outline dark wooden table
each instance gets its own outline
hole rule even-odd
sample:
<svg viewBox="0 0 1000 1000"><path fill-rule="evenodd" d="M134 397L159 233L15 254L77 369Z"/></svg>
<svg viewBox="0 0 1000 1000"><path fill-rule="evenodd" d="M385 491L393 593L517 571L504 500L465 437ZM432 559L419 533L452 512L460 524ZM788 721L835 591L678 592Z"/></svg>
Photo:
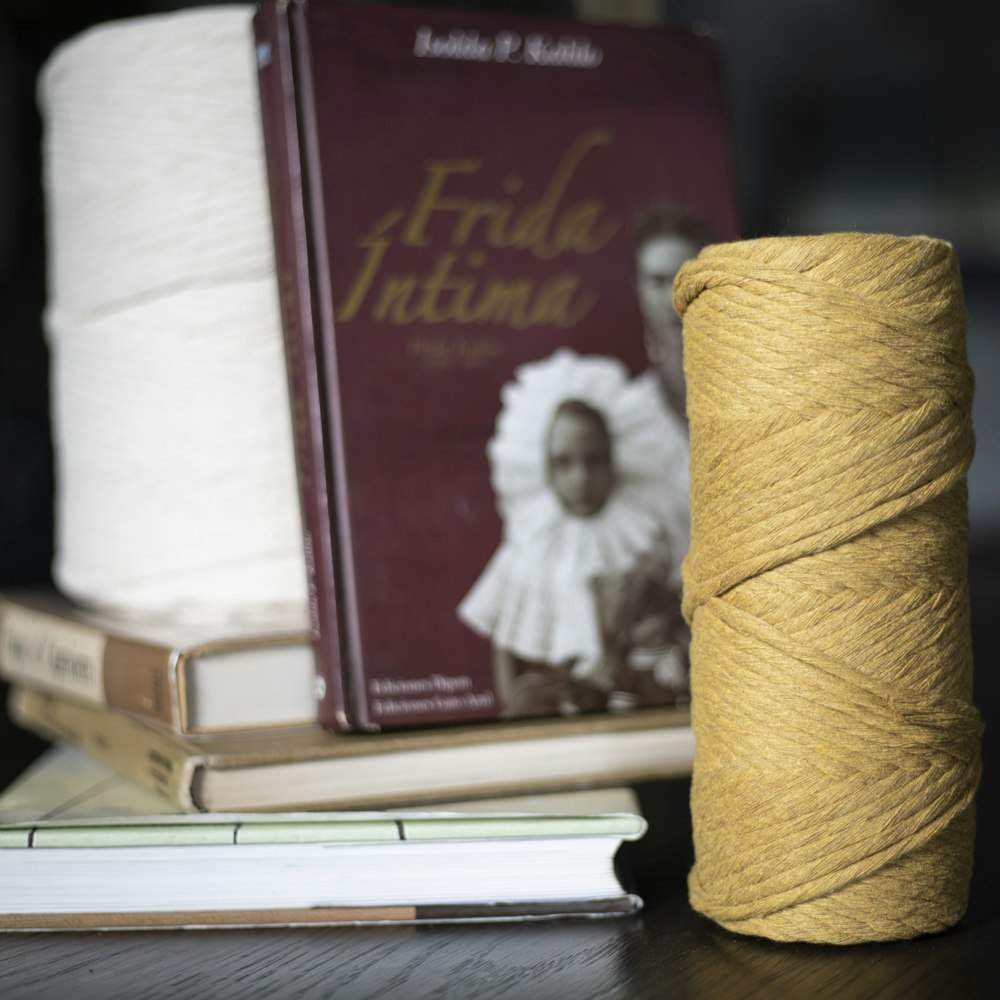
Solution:
<svg viewBox="0 0 1000 1000"><path fill-rule="evenodd" d="M613 998L714 997L888 998L995 997L1000 995L1000 826L997 735L993 730L998 683L995 664L1000 603L1000 560L983 557L973 565L973 612L977 676L976 701L988 725L984 743L985 776L979 794L976 864L969 913L948 933L904 943L847 947L784 945L732 935L692 912L687 904L685 878L692 859L686 781L640 786L640 798L651 827L646 839L629 847L628 859L647 908L635 918L524 924L401 928L320 929L0 935L0 995L6 1000L60 998L248 997L407 1000L550 998Z"/></svg>

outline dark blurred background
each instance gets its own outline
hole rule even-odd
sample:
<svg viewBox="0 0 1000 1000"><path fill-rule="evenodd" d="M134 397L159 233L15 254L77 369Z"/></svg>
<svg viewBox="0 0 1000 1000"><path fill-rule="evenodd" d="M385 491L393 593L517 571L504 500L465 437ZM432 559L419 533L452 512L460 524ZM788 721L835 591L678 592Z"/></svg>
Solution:
<svg viewBox="0 0 1000 1000"><path fill-rule="evenodd" d="M1000 316L1000 37L984 4L963 0L628 0L616 4L604 0L528 0L516 3L450 3L437 6L513 9L589 19L666 23L716 33L725 53L744 236L859 230L931 235L952 241L961 257L969 314L969 351L978 385L974 414L979 449L970 475L971 567L978 703L989 724L997 599L1000 594L1000 350L996 330ZM0 588L48 581L52 554L52 459L48 420L47 353L40 320L45 300L45 250L40 155L41 127L33 94L37 71L56 45L96 22L192 6L196 4L109 0L0 0ZM0 787L44 746L0 718Z"/></svg>

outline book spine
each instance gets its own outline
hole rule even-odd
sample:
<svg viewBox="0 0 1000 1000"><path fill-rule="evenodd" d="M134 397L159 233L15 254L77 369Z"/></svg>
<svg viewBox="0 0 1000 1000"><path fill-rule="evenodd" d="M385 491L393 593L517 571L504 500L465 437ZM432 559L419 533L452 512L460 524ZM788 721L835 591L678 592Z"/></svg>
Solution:
<svg viewBox="0 0 1000 1000"><path fill-rule="evenodd" d="M14 688L11 692L8 708L11 718L19 725L46 739L68 742L142 787L154 791L187 812L198 811L192 796L192 785L199 760L178 747L165 735L114 711L52 696L41 690L29 688Z"/></svg>
<svg viewBox="0 0 1000 1000"><path fill-rule="evenodd" d="M312 907L304 909L265 910L241 910L23 914L0 913L0 930L114 930L142 928L212 929L241 927L280 928L305 925L314 927L462 922L485 922L538 920L572 916L595 917L611 917L636 913L644 906L642 899L632 893L610 898L580 901L544 901L536 903L508 903L367 907Z"/></svg>
<svg viewBox="0 0 1000 1000"><path fill-rule="evenodd" d="M171 649L119 636L109 635L99 628L8 603L0 609L0 674L13 683L36 687L93 704L104 705L137 714L175 728L180 727L180 708L175 683L175 656Z"/></svg>
<svg viewBox="0 0 1000 1000"><path fill-rule="evenodd" d="M288 9L286 4L270 4L260 7L254 19L264 145L270 194L272 221L301 510L310 612L317 671L318 720L329 729L342 730L352 728L351 713L342 671L339 608L336 567L338 563L331 505L329 444L323 432L327 403L322 383L321 347L317 338L310 264L305 182L299 136L295 71Z"/></svg>
<svg viewBox="0 0 1000 1000"><path fill-rule="evenodd" d="M353 728L378 729L369 717L365 692L365 671L359 625L357 576L355 566L344 452L344 423L329 253L322 178L314 80L307 22L308 5L300 1L289 8L291 67L296 79L296 106L304 195L303 200L314 323L313 355L321 380L321 422L313 425L313 436L325 442L327 463L327 489L330 503L327 520L333 543L333 583L329 591L331 603L336 594L337 619L340 627L340 675L348 717Z"/></svg>

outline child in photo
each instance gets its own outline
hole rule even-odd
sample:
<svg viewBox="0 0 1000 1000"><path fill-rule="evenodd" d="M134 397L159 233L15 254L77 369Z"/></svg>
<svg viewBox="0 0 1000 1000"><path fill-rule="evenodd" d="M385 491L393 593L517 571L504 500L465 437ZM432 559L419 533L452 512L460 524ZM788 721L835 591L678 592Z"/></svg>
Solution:
<svg viewBox="0 0 1000 1000"><path fill-rule="evenodd" d="M687 548L687 443L683 426L667 411L655 374L632 378L619 360L602 356L582 356L564 348L548 358L521 366L501 393L501 409L488 450L493 485L503 523L502 543L457 610L461 620L492 643L495 686L504 716L562 714L676 700L686 688L686 635L678 626L680 562ZM629 623L622 617L639 612L642 619Z"/></svg>

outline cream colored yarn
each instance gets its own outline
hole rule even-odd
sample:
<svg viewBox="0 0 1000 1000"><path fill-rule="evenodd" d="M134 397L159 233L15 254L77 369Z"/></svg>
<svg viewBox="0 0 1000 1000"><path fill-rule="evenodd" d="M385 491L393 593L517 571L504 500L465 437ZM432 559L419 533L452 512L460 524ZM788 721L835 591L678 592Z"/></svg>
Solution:
<svg viewBox="0 0 1000 1000"><path fill-rule="evenodd" d="M675 307L683 315L691 447L692 547L685 564L685 612L692 624L692 702L696 747L692 800L696 862L688 883L693 907L731 930L782 940L845 943L909 938L953 925L964 913L970 879L981 726L973 705L966 559L967 527L965 474L973 453L970 413L973 379L965 357L965 314L957 260L949 244L929 239L846 233L818 237L763 239L708 247L682 269L674 286Z"/></svg>
<svg viewBox="0 0 1000 1000"><path fill-rule="evenodd" d="M57 48L39 76L38 97L43 120L48 269L45 327L50 351L56 495L54 581L75 599L126 615L217 620L261 614L307 620L308 600L252 28L252 3L170 11L96 25Z"/></svg>

